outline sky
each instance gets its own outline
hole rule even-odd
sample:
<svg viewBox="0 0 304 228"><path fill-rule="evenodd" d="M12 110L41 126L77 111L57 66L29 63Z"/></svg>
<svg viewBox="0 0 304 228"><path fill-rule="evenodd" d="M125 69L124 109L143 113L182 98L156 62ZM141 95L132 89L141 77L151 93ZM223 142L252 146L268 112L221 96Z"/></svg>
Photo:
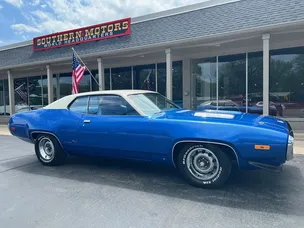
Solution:
<svg viewBox="0 0 304 228"><path fill-rule="evenodd" d="M128 17L134 17L165 10L181 6L202 2L207 0L0 0L0 46L30 40L34 37L51 33L58 32L85 26L97 24Z"/></svg>

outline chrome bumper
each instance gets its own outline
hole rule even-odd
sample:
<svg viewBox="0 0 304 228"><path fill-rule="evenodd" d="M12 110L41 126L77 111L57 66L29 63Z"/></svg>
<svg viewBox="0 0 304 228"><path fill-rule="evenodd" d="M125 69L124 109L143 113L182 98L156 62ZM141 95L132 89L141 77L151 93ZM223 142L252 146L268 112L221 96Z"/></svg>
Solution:
<svg viewBox="0 0 304 228"><path fill-rule="evenodd" d="M289 135L288 142L286 157L286 160L289 161L293 159L294 157L294 140L293 136Z"/></svg>

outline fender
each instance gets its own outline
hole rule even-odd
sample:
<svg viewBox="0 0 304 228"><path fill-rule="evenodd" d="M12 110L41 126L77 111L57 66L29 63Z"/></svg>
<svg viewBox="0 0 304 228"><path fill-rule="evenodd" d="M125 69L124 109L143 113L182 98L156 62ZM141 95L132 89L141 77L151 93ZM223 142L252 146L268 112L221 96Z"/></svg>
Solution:
<svg viewBox="0 0 304 228"><path fill-rule="evenodd" d="M238 166L239 166L239 160L238 155L235 150L234 148L227 144L223 143L213 142L209 141L197 140L182 140L177 142L176 142L173 147L171 152L171 156L172 162L175 168L176 166L174 160L174 150L176 146L177 145L181 143L203 143L219 145L225 146L230 148L234 153L236 157Z"/></svg>

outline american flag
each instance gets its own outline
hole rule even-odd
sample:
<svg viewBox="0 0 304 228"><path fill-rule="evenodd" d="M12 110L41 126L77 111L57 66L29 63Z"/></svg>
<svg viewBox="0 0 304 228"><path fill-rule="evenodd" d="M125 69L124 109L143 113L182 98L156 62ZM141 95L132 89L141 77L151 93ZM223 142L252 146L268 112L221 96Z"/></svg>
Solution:
<svg viewBox="0 0 304 228"><path fill-rule="evenodd" d="M27 94L24 92L23 92L21 88L23 87L25 83L22 84L15 89L15 91L22 99L26 104L27 102Z"/></svg>
<svg viewBox="0 0 304 228"><path fill-rule="evenodd" d="M74 53L73 54L73 59L72 80L72 94L76 94L79 93L78 88L78 86L83 76L86 69L86 68L80 65Z"/></svg>

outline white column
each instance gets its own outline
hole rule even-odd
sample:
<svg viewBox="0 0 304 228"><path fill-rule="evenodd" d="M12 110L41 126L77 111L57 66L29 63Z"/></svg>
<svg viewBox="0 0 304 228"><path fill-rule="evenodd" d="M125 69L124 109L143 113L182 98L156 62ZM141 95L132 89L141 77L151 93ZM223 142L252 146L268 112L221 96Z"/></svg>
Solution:
<svg viewBox="0 0 304 228"><path fill-rule="evenodd" d="M173 88L172 83L172 62L171 51L170 49L166 49L165 54L166 52L166 97L171 100L172 100L173 96L172 95Z"/></svg>
<svg viewBox="0 0 304 228"><path fill-rule="evenodd" d="M47 80L48 96L48 104L51 104L53 101L53 77L52 73L51 68L48 64L46 67L47 71Z"/></svg>
<svg viewBox="0 0 304 228"><path fill-rule="evenodd" d="M183 74L182 78L183 82L183 108L190 109L193 107L193 102L191 102L195 96L197 94L193 93L194 89L195 88L192 88L191 87L193 81L191 71L191 60L188 58L184 59L183 59L182 65L183 63L183 71L182 69ZM193 87L194 87L196 86L194 84Z"/></svg>
<svg viewBox="0 0 304 228"><path fill-rule="evenodd" d="M10 108L9 112L10 110L10 115L13 115L15 112L15 103L14 98L15 100L14 95L14 81L12 75L10 71L7 71L8 76L9 98Z"/></svg>
<svg viewBox="0 0 304 228"><path fill-rule="evenodd" d="M103 60L102 58L98 58L97 60L98 64L98 74L99 86L99 90L105 90L105 85L104 70L104 65Z"/></svg>
<svg viewBox="0 0 304 228"><path fill-rule="evenodd" d="M270 34L265 34L262 36L263 42L263 115L269 115L269 46Z"/></svg>

